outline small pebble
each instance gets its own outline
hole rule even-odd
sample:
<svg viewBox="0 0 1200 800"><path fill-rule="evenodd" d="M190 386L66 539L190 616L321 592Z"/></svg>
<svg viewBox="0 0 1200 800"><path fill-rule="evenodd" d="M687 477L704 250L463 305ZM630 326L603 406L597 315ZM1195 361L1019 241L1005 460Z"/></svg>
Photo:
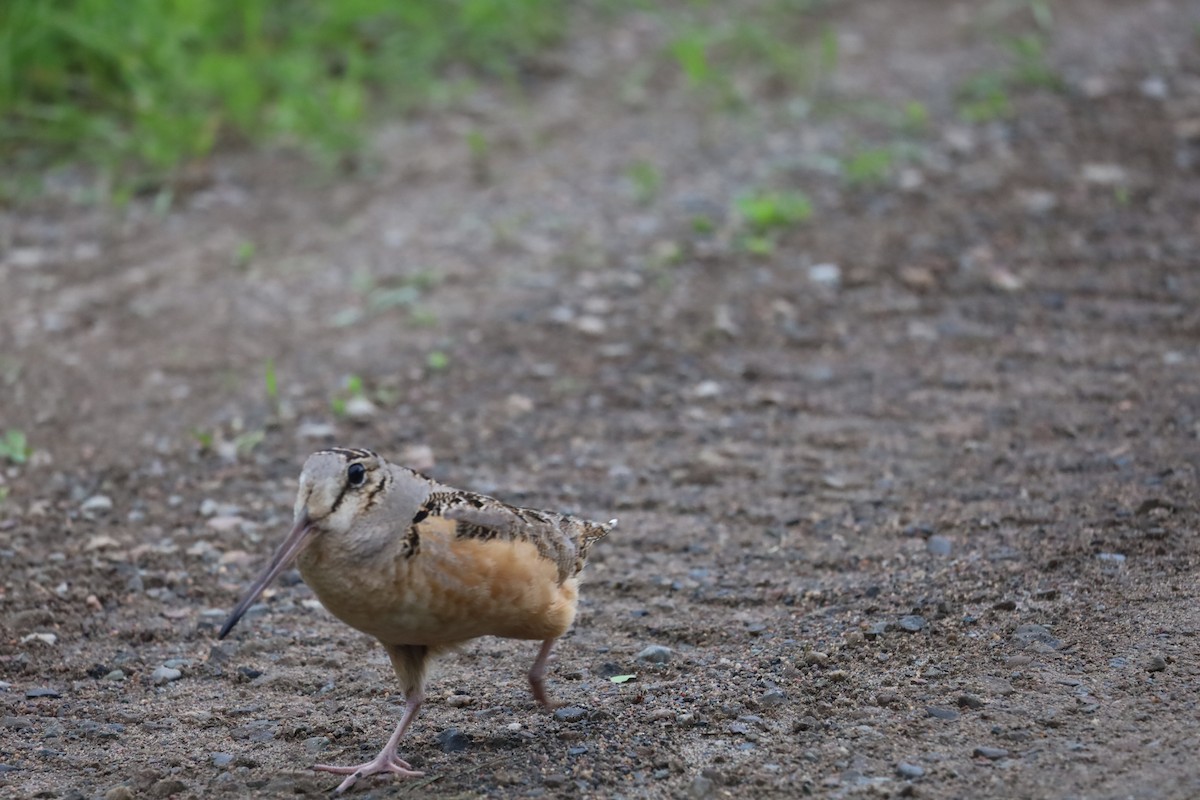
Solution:
<svg viewBox="0 0 1200 800"><path fill-rule="evenodd" d="M227 753L217 752L211 754L210 757L213 764L218 767L224 767L229 765L234 759L234 755Z"/></svg>
<svg viewBox="0 0 1200 800"><path fill-rule="evenodd" d="M887 631L890 626L890 623L886 621L879 621L871 624L864 632L864 636L869 639L873 639L883 635Z"/></svg>
<svg viewBox="0 0 1200 800"><path fill-rule="evenodd" d="M58 691L48 687L36 687L30 689L25 692L26 699L34 699L45 698L56 699L61 696Z"/></svg>
<svg viewBox="0 0 1200 800"><path fill-rule="evenodd" d="M768 691L761 696L759 701L762 706L766 708L773 708L782 705L787 702L787 697L785 693L778 689L773 689Z"/></svg>
<svg viewBox="0 0 1200 800"><path fill-rule="evenodd" d="M810 267L808 271L808 277L811 282L818 285L834 288L840 286L842 274L840 268L837 264L829 263L822 263Z"/></svg>
<svg viewBox="0 0 1200 800"><path fill-rule="evenodd" d="M916 779L921 777L925 774L925 770L918 765L902 761L897 764L896 769L897 773L902 777L909 779Z"/></svg>
<svg viewBox="0 0 1200 800"><path fill-rule="evenodd" d="M441 750L445 753L451 753L463 751L470 747L471 738L455 728L449 728L438 734L437 739Z"/></svg>
<svg viewBox="0 0 1200 800"><path fill-rule="evenodd" d="M364 395L356 395L346 400L344 407L344 412L347 418L357 421L362 421L367 420L377 415L379 410L377 405Z"/></svg>
<svg viewBox="0 0 1200 800"><path fill-rule="evenodd" d="M303 743L306 754L314 755L326 749L329 745L331 741L328 737L322 736L314 736L305 739Z"/></svg>
<svg viewBox="0 0 1200 800"><path fill-rule="evenodd" d="M21 637L21 644L27 644L36 642L50 646L54 646L57 641L57 634L46 632L35 632Z"/></svg>
<svg viewBox="0 0 1200 800"><path fill-rule="evenodd" d="M107 495L95 495L85 500L80 507L81 512L86 516L93 517L107 514L113 510L113 501Z"/></svg>
<svg viewBox="0 0 1200 800"><path fill-rule="evenodd" d="M1165 670L1167 665L1165 660L1162 656L1156 655L1149 659L1146 669L1150 672L1159 672Z"/></svg>
<svg viewBox="0 0 1200 800"><path fill-rule="evenodd" d="M167 798L177 795L182 795L188 791L187 785L178 779L168 778L164 778L154 783L150 789L150 796L156 798Z"/></svg>
<svg viewBox="0 0 1200 800"><path fill-rule="evenodd" d="M952 540L945 536L939 535L933 535L927 541L926 546L927 552L931 555L942 557L946 557L951 555L953 547Z"/></svg>
<svg viewBox="0 0 1200 800"><path fill-rule="evenodd" d="M180 670L164 666L160 666L154 670L151 676L151 682L155 685L162 685L179 679L183 675Z"/></svg>
<svg viewBox="0 0 1200 800"><path fill-rule="evenodd" d="M959 712L951 708L932 706L928 706L925 710L929 716L939 719L950 721L958 720L960 716Z"/></svg>
<svg viewBox="0 0 1200 800"><path fill-rule="evenodd" d="M973 694L964 693L958 697L957 702L960 707L976 710L983 708L985 704L983 700Z"/></svg>
<svg viewBox="0 0 1200 800"><path fill-rule="evenodd" d="M656 645L649 645L637 654L636 658L638 661L661 664L670 661L673 653L672 649L664 646Z"/></svg>
<svg viewBox="0 0 1200 800"><path fill-rule="evenodd" d="M925 626L926 622L925 618L919 615L907 615L898 619L898 624L901 629L907 632L920 632Z"/></svg>
<svg viewBox="0 0 1200 800"><path fill-rule="evenodd" d="M688 796L697 800L711 796L714 793L715 785L713 781L703 775L697 775L693 780L688 787Z"/></svg>
<svg viewBox="0 0 1200 800"><path fill-rule="evenodd" d="M475 699L471 696L467 695L456 694L448 697L446 701L449 706L457 708L463 708L474 703Z"/></svg>
<svg viewBox="0 0 1200 800"><path fill-rule="evenodd" d="M121 682L125 680L126 676L123 670L119 669L114 669L104 675L104 681Z"/></svg>
<svg viewBox="0 0 1200 800"><path fill-rule="evenodd" d="M123 785L119 785L108 790L104 795L105 800L135 800L135 795L129 787Z"/></svg>
<svg viewBox="0 0 1200 800"><path fill-rule="evenodd" d="M1009 750L1002 748L991 747L985 746L974 748L973 756L985 758L991 760L997 760L1009 757Z"/></svg>
<svg viewBox="0 0 1200 800"><path fill-rule="evenodd" d="M587 710L579 706L572 705L555 710L553 715L555 719L561 722L577 722L586 718L587 714Z"/></svg>

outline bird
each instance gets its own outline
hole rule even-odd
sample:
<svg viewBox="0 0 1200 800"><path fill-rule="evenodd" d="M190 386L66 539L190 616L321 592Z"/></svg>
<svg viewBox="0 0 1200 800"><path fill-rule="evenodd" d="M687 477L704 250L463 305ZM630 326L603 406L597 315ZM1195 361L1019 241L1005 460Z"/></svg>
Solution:
<svg viewBox="0 0 1200 800"><path fill-rule="evenodd" d="M423 775L398 755L398 744L418 714L425 697L427 671L432 660L484 635L541 642L527 677L534 699L547 710L554 707L545 689L545 675L555 641L569 629L576 615L580 575L593 545L617 526L616 518L604 524L567 514L517 507L485 495L446 486L414 470L391 463L371 450L335 447L310 454L301 470L291 530L232 610L217 635L224 639L268 585L294 562L321 604L342 622L377 639L385 649L406 700L398 725L377 757L355 766L315 765L314 770L347 776L334 792L340 794L367 776L388 773L407 779Z"/></svg>

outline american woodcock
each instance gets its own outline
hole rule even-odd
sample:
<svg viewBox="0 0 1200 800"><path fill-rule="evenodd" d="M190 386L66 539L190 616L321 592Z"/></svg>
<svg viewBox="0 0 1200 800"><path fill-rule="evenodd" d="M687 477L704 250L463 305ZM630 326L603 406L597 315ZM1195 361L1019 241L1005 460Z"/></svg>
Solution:
<svg viewBox="0 0 1200 800"><path fill-rule="evenodd" d="M542 706L551 707L543 682L552 646L569 628L576 614L579 577L591 546L616 526L616 520L602 524L563 514L515 507L483 495L450 488L412 470L392 464L368 450L334 448L309 456L300 477L293 528L226 620L218 636L224 638L272 580L297 560L302 576L324 606L343 622L378 639L387 651L405 697L405 708L394 732L376 759L356 766L315 765L314 769L347 776L335 791L342 793L362 777L385 772L408 778L421 775L397 755L397 745L423 704L426 671L431 659L474 638L487 635L542 642L528 676L533 695Z"/></svg>

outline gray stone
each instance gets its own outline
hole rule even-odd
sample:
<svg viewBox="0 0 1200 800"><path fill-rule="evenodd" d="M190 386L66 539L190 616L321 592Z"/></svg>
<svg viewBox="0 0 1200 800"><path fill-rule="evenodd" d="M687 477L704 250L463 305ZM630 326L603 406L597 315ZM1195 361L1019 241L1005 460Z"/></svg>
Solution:
<svg viewBox="0 0 1200 800"><path fill-rule="evenodd" d="M1009 753L1008 749L986 746L975 747L972 756L985 758L991 760L997 760L1009 757Z"/></svg>
<svg viewBox="0 0 1200 800"><path fill-rule="evenodd" d="M162 685L179 679L183 675L180 670L164 666L160 666L154 670L151 676L151 682L155 685Z"/></svg>
<svg viewBox="0 0 1200 800"><path fill-rule="evenodd" d="M441 750L446 753L460 752L469 748L471 741L470 737L455 728L449 728L438 734L437 739Z"/></svg>
<svg viewBox="0 0 1200 800"><path fill-rule="evenodd" d="M957 698L957 702L960 707L976 710L983 708L985 704L982 699L974 695L968 693L964 693Z"/></svg>
<svg viewBox="0 0 1200 800"><path fill-rule="evenodd" d="M1047 628L1041 625L1033 623L1020 624L1011 637L1015 643L1024 645L1028 648L1032 645L1040 643L1044 647L1037 647L1036 650L1044 652L1048 650L1059 650L1062 646L1062 642L1051 634Z"/></svg>
<svg viewBox="0 0 1200 800"><path fill-rule="evenodd" d="M85 500L80 507L80 511L86 516L93 517L110 513L113 508L113 502L107 495L95 495Z"/></svg>
<svg viewBox="0 0 1200 800"><path fill-rule="evenodd" d="M925 708L928 715L935 718L950 721L958 720L960 716L959 712L950 708L933 706L929 706Z"/></svg>
<svg viewBox="0 0 1200 800"><path fill-rule="evenodd" d="M180 795L186 793L188 789L187 785L178 779L170 778L164 778L154 783L150 789L150 796L156 798L168 798L174 795Z"/></svg>
<svg viewBox="0 0 1200 800"><path fill-rule="evenodd" d="M926 620L921 615L907 615L898 619L898 624L901 629L907 632L919 632L926 626Z"/></svg>
<svg viewBox="0 0 1200 800"><path fill-rule="evenodd" d="M36 687L27 690L24 696L28 699L38 699L45 698L56 699L61 696L57 690L47 687Z"/></svg>
<svg viewBox="0 0 1200 800"><path fill-rule="evenodd" d="M766 708L774 708L782 705L787 702L787 697L785 693L778 689L771 689L762 695L760 699L760 704Z"/></svg>
<svg viewBox="0 0 1200 800"><path fill-rule="evenodd" d="M883 635L890 628L890 623L886 621L880 621L871 624L864 632L865 637L869 639L873 639Z"/></svg>
<svg viewBox="0 0 1200 800"><path fill-rule="evenodd" d="M332 741L326 736L314 736L305 739L303 743L306 754L314 755L326 749Z"/></svg>
<svg viewBox="0 0 1200 800"><path fill-rule="evenodd" d="M1146 667L1147 671L1152 672L1157 672L1164 671L1168 665L1166 661L1161 655L1154 655L1149 660Z"/></svg>
<svg viewBox="0 0 1200 800"><path fill-rule="evenodd" d="M925 774L925 770L918 765L902 761L897 764L896 769L897 773L902 777L910 780L920 778Z"/></svg>
<svg viewBox="0 0 1200 800"><path fill-rule="evenodd" d="M641 662L664 664L671 660L673 653L672 649L664 646L656 645L649 645L637 654L636 659Z"/></svg>
<svg viewBox="0 0 1200 800"><path fill-rule="evenodd" d="M952 552L953 546L952 540L945 536L939 535L934 535L927 540L926 547L928 553L935 556L944 557L950 556Z"/></svg>
<svg viewBox="0 0 1200 800"><path fill-rule="evenodd" d="M580 706L572 705L554 710L554 716L557 721L570 723L581 721L587 717L587 710Z"/></svg>
<svg viewBox="0 0 1200 800"><path fill-rule="evenodd" d="M214 766L221 767L227 766L233 762L234 758L232 754L220 752L211 753L210 757Z"/></svg>
<svg viewBox="0 0 1200 800"><path fill-rule="evenodd" d="M0 719L0 727L13 730L25 730L33 728L32 721L25 717L6 715Z"/></svg>
<svg viewBox="0 0 1200 800"><path fill-rule="evenodd" d="M697 775L688 786L688 796L699 800L713 795L715 788L715 784L713 780L703 775Z"/></svg>

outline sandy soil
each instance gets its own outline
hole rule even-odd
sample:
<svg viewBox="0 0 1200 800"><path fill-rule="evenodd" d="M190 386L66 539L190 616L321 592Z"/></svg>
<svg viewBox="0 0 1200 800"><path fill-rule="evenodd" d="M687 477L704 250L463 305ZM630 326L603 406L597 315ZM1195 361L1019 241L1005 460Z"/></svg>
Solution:
<svg viewBox="0 0 1200 800"><path fill-rule="evenodd" d="M839 69L821 85L829 109L803 114L795 99L761 86L751 108L731 115L687 92L654 55L669 34L654 17L633 15L616 27L583 18L573 44L523 89L486 92L466 107L379 130L380 157L355 176L320 177L282 156L223 156L164 213L148 200L119 213L57 204L0 213L0 428L26 430L36 455L3 473L0 544L0 794L25 798L279 796L328 793L337 780L307 767L373 756L398 718L401 700L381 649L328 615L292 572L223 644L214 629L285 529L304 454L330 443L370 447L452 483L521 503L621 519L620 531L595 548L576 628L562 642L549 685L568 710L540 712L523 681L535 644L483 639L443 662L403 753L427 778L363 781L364 797L1200 797L1197 438L1200 433L1200 10L1192 2L1055 2L1049 59L1064 88L1016 91L1012 120L970 126L955 119L952 93L965 74L1006 64L994 28L1032 26L1022 12L987 16L1004 4L860 0L825 12L842 43ZM771 255L746 253L729 208L752 187L801 190L814 201L813 219L781 233ZM882 184L852 187L829 167L856 148L899 142L906 155ZM927 130L903 134L868 111L883 102L921 101L932 113ZM656 166L662 190L643 198L628 171L639 160ZM348 376L357 376L373 405L338 414ZM464 136L477 128L491 143L485 165L472 160ZM648 646L670 648L665 664L638 659ZM266 360L278 373L278 397L266 395Z"/></svg>

